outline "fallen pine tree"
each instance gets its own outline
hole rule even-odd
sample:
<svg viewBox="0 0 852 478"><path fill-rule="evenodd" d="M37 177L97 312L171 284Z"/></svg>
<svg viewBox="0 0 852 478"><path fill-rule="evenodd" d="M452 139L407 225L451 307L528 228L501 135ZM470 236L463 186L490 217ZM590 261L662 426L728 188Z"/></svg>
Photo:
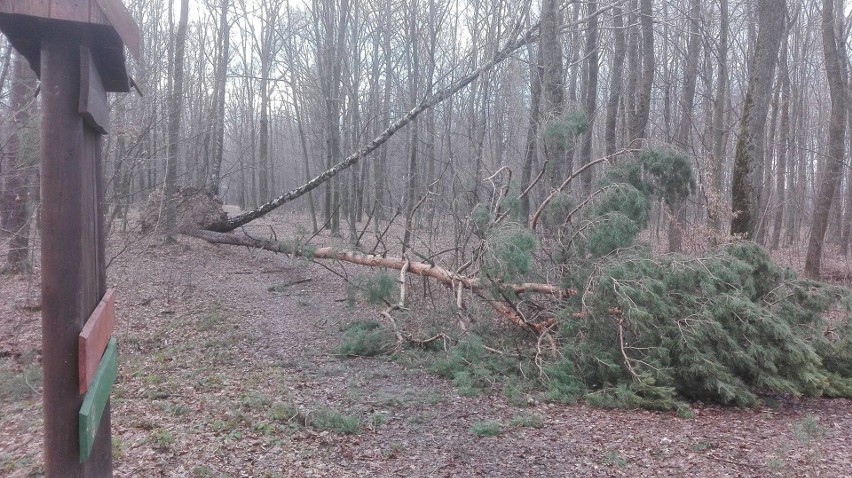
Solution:
<svg viewBox="0 0 852 478"><path fill-rule="evenodd" d="M546 399L572 401L582 398L598 406L688 410L685 399L753 407L769 395L852 397L852 327L849 290L805 279L774 265L764 249L748 241L726 245L700 258L675 254L657 255L635 238L647 225L652 201L663 199L670 205L690 194L694 188L687 158L665 151L646 151L639 158L609 169L594 195L577 203L570 194L555 194L541 214L543 225L536 231L504 219L510 216L505 210L474 209L469 222L481 241L474 254L477 267L464 274L432 263L286 241L254 238L244 234L194 230L185 233L212 243L256 248L321 261L335 261L429 278L457 293L467 289L519 328L535 333L526 353L516 344L514 353L487 345L485 338L467 331L458 336L432 369L467 390L521 382L535 382ZM390 306L381 314L391 326L362 324L346 332L353 341L367 338L380 346L347 348L345 353L373 355L398 350L402 341L427 346L449 336L441 332L425 339L414 339L399 327L392 314L405 305L405 279L401 278L400 302L384 301ZM546 298L547 313L529 319L518 306L532 293ZM545 276L542 270L562 272L558 285L527 280ZM552 353L546 357L541 352L545 343ZM681 171L677 177L667 176L667 171Z"/></svg>

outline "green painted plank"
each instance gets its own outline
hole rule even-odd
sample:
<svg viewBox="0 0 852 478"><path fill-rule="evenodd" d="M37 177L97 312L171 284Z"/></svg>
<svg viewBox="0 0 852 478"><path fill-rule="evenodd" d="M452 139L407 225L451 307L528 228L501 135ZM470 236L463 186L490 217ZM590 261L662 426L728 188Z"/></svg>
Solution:
<svg viewBox="0 0 852 478"><path fill-rule="evenodd" d="M104 409L109 397L111 389L117 374L117 344L116 339L112 337L106 349L87 392L79 413L79 425L80 459L81 463L86 461L89 457Z"/></svg>

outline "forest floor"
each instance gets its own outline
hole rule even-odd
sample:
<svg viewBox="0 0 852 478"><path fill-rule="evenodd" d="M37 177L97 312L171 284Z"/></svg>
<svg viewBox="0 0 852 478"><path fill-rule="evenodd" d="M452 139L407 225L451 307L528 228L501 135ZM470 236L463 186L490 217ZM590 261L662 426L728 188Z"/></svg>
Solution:
<svg viewBox="0 0 852 478"><path fill-rule="evenodd" d="M120 349L119 374L112 396L113 452L116 477L188 476L545 476L852 476L852 401L815 399L783 401L773 408L741 409L694 404L695 418L638 410L613 410L509 398L498 390L476 397L461 396L453 384L426 371L427 353L374 358L353 358L336 355L344 326L357 320L376 320L377 308L363 303L349 308L344 280L322 266L266 252L210 244L185 236L172 246L115 233L110 249L116 257L109 269L109 285L117 289L117 334ZM41 476L40 331L38 267L33 275L0 277L0 476Z"/></svg>

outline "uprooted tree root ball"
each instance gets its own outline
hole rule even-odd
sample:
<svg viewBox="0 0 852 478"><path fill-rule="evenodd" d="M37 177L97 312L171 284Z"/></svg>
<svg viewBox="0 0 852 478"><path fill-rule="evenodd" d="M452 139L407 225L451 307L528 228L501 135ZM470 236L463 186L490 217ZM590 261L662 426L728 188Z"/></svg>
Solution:
<svg viewBox="0 0 852 478"><path fill-rule="evenodd" d="M186 186L177 187L174 197L176 214L176 222L177 232L183 233L216 224L224 224L228 219L227 214L222 210L223 203L220 198L203 189ZM151 193L141 216L140 229L142 233L150 233L156 228L162 226L166 205L163 201L164 193L163 188L158 188Z"/></svg>

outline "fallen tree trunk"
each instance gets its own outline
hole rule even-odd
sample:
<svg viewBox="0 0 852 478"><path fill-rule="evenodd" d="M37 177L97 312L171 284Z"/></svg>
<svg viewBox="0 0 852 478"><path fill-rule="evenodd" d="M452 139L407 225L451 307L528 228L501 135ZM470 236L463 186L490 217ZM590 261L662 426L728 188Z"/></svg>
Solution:
<svg viewBox="0 0 852 478"><path fill-rule="evenodd" d="M422 262L409 261L404 258L386 257L354 251L342 251L327 247L312 249L301 249L285 242L254 238L244 235L214 232L206 230L187 231L187 235L199 238L211 243L243 246L291 255L319 259L330 259L359 265L396 270L402 270L408 262L408 273L432 278L449 287L459 286L476 291L496 286L504 288L517 294L530 293L548 294L558 298L565 298L576 294L575 290L562 288L551 284L541 283L529 283L501 284L459 274L442 267Z"/></svg>
<svg viewBox="0 0 852 478"><path fill-rule="evenodd" d="M405 258L386 257L354 251L342 251L327 247L313 249L306 247L300 247L291 243L250 237L246 235L216 232L205 230L195 230L184 233L211 243L242 246L307 258L335 260L364 266L405 271L409 274L418 275L431 278L450 288L460 287L471 290L478 296L490 303L499 313L517 325L541 333L547 331L553 324L549 322L532 323L527 321L505 301L489 299L486 295L487 289L495 287L504 291L510 291L515 294L534 293L549 295L555 298L565 298L576 294L575 290L544 283L521 283L511 284L499 283L459 274L445 268L428 263L411 261Z"/></svg>

